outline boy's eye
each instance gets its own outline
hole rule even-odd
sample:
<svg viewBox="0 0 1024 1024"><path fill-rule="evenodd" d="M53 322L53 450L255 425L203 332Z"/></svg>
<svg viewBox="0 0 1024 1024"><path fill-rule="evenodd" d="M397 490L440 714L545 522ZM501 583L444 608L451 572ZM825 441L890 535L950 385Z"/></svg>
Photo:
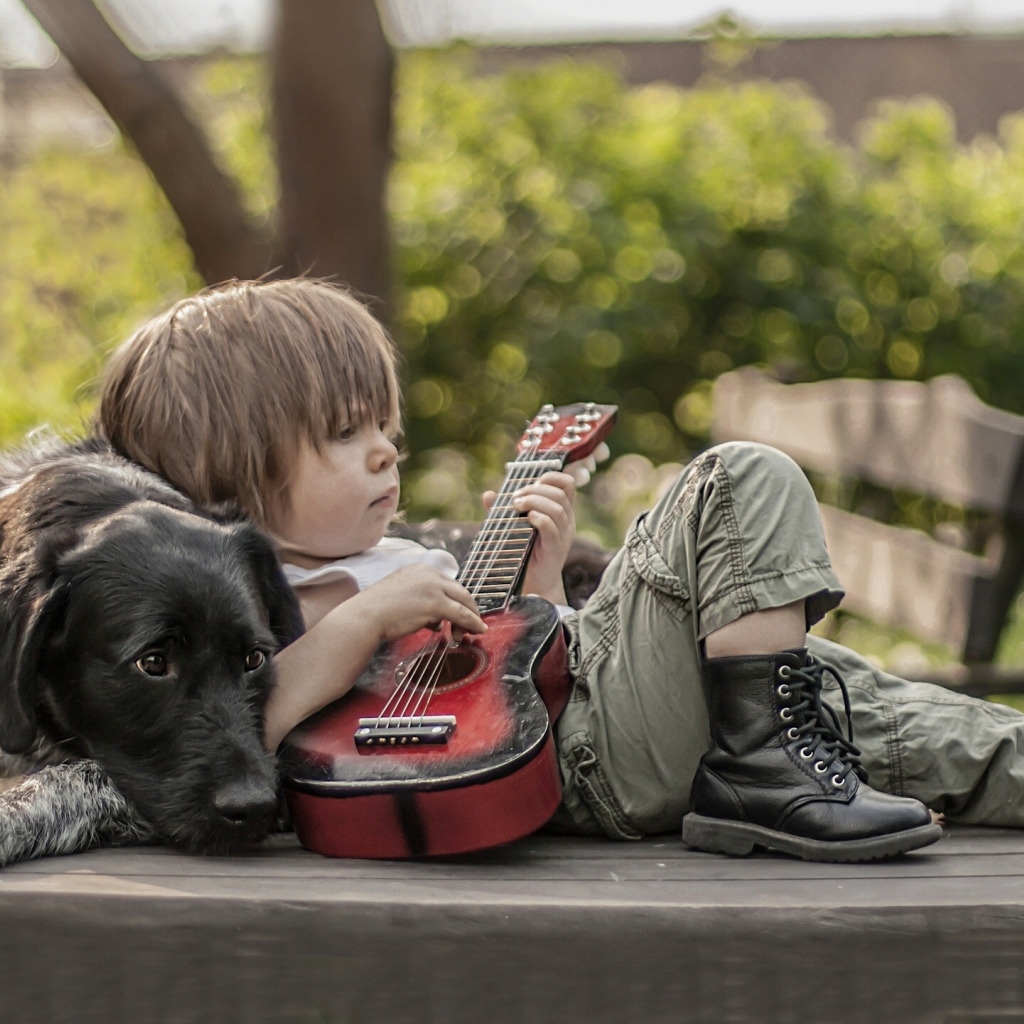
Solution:
<svg viewBox="0 0 1024 1024"><path fill-rule="evenodd" d="M346 425L339 430L337 434L337 439L343 441L351 439L354 434L354 430L350 425Z"/></svg>

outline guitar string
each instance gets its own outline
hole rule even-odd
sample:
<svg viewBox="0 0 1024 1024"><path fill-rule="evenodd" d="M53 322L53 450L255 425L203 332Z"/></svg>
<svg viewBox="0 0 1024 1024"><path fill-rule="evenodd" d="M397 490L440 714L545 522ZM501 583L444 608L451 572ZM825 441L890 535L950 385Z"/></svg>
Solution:
<svg viewBox="0 0 1024 1024"><path fill-rule="evenodd" d="M488 569L481 573L473 558L467 557L466 567L470 567L480 576L466 588L475 599L480 595L486 582L487 571L493 572L493 566L502 549L500 541L502 533L509 535L516 529L517 521L525 518L517 514L511 518L494 517L495 509L502 510L511 508L510 496L518 490L523 480L528 480L532 474L529 464L536 461L539 444L537 439L532 451L528 450L515 460L513 468L507 475L492 506L481 533L487 529L487 523L491 524L486 538L479 544L475 543L472 547L482 548L491 543L491 550ZM441 642L436 642L433 649L438 653L432 679L422 684L421 695L415 710L415 715L421 715L434 696L445 661L444 655L440 652ZM459 578L466 585L467 572L465 567Z"/></svg>
<svg viewBox="0 0 1024 1024"><path fill-rule="evenodd" d="M511 535L526 521L526 517L514 511L512 500L524 481L528 481L537 475L529 468L531 464L543 460L539 447L540 441L538 437L533 443L533 447L522 453L524 458L516 460L520 470L517 476L514 470L508 474L496 498L491 510L492 515L498 514L488 532L489 515L477 539L475 546L485 549L490 545L490 557L486 565L473 565L473 572L479 575L467 585L467 572L463 572L460 578L475 599L481 595L488 577L493 575L496 562L503 551L501 534Z"/></svg>
<svg viewBox="0 0 1024 1024"><path fill-rule="evenodd" d="M387 717L388 726L403 718L415 717L436 690L436 686L443 666L443 656L438 656L448 642L442 635L415 654L413 662L399 685L377 715L379 721ZM464 566L469 567L474 565L487 541L481 542L481 535L494 536L497 532L493 526L487 527L493 518L489 515L480 534L474 540ZM525 458L518 458L502 486L499 497L507 491L518 472L522 473L522 466L529 461L529 452ZM418 692L422 697L410 714L410 704ZM434 678L428 679L428 673Z"/></svg>
<svg viewBox="0 0 1024 1024"><path fill-rule="evenodd" d="M459 580L466 586L466 578L478 573L477 580L470 579L467 588L474 597L479 597L484 577L479 575L481 555L491 545L491 558L492 566L496 548L500 550L498 539L502 531L507 532L512 525L499 518L509 505L508 495L516 490L529 471L528 466L533 459L533 452L528 450L518 457L501 488L483 528L472 546ZM412 716L421 715L435 693L445 661L443 650L447 645L445 638L439 638L418 654L401 687L406 693L405 705L399 710L400 696L390 710L391 716L410 716L410 707L413 697L419 692L419 699L412 711Z"/></svg>
<svg viewBox="0 0 1024 1024"><path fill-rule="evenodd" d="M426 660L435 662L430 683L424 683L426 669L420 671L421 678L414 680L410 678L424 662L423 651L415 656L415 663L393 696L399 696L402 689L407 693L406 704L398 718L415 718L422 715L422 709L428 705L434 694L445 661L441 646L447 647L447 640L440 636L427 650ZM498 556L502 550L501 545L494 540L499 537L501 532L512 533L526 516L518 515L503 519L489 515L485 521L484 526L471 548L466 564L467 568L471 566L478 555L477 549L493 543L488 567L492 570ZM519 468L520 474L517 478L515 468L510 472L502 486L492 508L499 507L499 499L514 493L522 480L529 478L527 466L532 462L543 461L558 449L564 442L564 437L543 453L540 449L540 439L538 436L532 449L521 453L522 457L515 460L513 466ZM486 573L467 588L475 598L481 593ZM421 694L413 716L407 716L409 704L418 687ZM530 527L526 541L527 548L536 531ZM468 572L462 571L459 578L464 585ZM525 550L520 555L520 563L516 571L521 571ZM500 508L509 508L510 502L500 502ZM506 605L512 589L510 584L506 593ZM395 717L393 708L388 721L392 723ZM474 572L480 569L473 565Z"/></svg>
<svg viewBox="0 0 1024 1024"><path fill-rule="evenodd" d="M447 639L440 636L417 653L412 664L400 684L381 710L378 721L387 715L388 725L394 725L396 720L420 716L435 692L444 664L443 649L447 648ZM499 501L514 485L516 490L524 472L523 468L530 460L528 451L516 459L499 492L481 531L474 540L466 559L460 579L465 577L467 569L474 567L482 549L486 547L489 537L495 537L502 528L495 515L495 510L506 506ZM418 692L420 698L410 713L410 706ZM475 598L479 592L467 587ZM399 708L404 696L405 704ZM486 536L481 542L481 534Z"/></svg>
<svg viewBox="0 0 1024 1024"><path fill-rule="evenodd" d="M502 535L511 536L528 517L518 513L508 517L503 513L512 508L511 498L524 481L537 478L530 465L545 460L560 447L561 440L545 452L541 452L539 436L514 462L496 497L489 514L468 553L460 579L474 598L478 598L487 585L497 560L503 552ZM377 717L378 722L386 717L388 724L421 717L435 694L445 662L444 651L448 645L447 638L440 636L414 656L414 662ZM487 565L478 565L477 561L490 545ZM535 531L531 525L524 543L528 545ZM417 692L420 697L409 711ZM506 605L512 589L510 585L506 597ZM398 709L404 696L404 706Z"/></svg>

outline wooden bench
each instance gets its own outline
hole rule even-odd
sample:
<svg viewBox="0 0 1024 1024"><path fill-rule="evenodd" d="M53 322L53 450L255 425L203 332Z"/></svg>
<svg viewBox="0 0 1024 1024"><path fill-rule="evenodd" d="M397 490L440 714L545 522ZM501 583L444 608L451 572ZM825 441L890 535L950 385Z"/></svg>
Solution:
<svg viewBox="0 0 1024 1024"><path fill-rule="evenodd" d="M806 384L782 384L750 367L720 376L713 391L712 440L759 440L789 454L818 483L820 499L827 491L853 501L850 509L820 501L832 561L847 593L843 609L884 624L901 627L920 638L949 644L961 663L926 675L936 681L978 694L1024 691L1024 670L1000 669L991 665L998 641L1024 574L1024 418L984 404L961 377L941 376L927 383L838 379ZM895 506L894 493L911 493L962 511L962 523L940 527L930 534L883 521Z"/></svg>
<svg viewBox="0 0 1024 1024"><path fill-rule="evenodd" d="M633 843L537 836L485 853L436 862L336 861L300 850L292 837L282 835L251 855L226 858L192 857L163 848L107 850L22 864L0 872L0 927L3 937L0 1019L5 1024L443 1024L679 1024L754 1024L822 1018L837 1024L983 1024L1020 1024L1024 1017L1024 834L1000 830L952 829L940 843L895 861L852 865L810 864L782 857L730 858L690 851L674 836Z"/></svg>

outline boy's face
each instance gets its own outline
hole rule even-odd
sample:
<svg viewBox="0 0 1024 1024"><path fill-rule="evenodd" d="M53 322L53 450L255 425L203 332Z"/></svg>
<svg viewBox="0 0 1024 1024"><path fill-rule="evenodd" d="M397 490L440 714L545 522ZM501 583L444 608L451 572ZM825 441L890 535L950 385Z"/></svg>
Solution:
<svg viewBox="0 0 1024 1024"><path fill-rule="evenodd" d="M320 454L307 439L301 442L293 468L281 501L268 502L265 525L277 541L286 560L299 564L316 564L358 553L380 542L396 510L399 497L399 480L397 466L397 448L377 424L368 424L347 428L339 437L326 442Z"/></svg>

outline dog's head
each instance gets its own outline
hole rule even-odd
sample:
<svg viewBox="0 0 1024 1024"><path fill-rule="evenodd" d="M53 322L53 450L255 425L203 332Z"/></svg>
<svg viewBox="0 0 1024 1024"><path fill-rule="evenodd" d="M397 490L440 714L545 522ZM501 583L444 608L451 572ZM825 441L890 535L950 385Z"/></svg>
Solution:
<svg viewBox="0 0 1024 1024"><path fill-rule="evenodd" d="M6 567L0 621L0 748L11 754L27 750L41 733L57 740L67 739L76 752L95 759L164 839L203 852L227 851L263 836L273 822L277 807L275 762L262 743L262 712L273 681L272 654L302 631L299 609L268 541L255 527L244 523L222 523L153 501L140 499L88 523L40 531L34 547Z"/></svg>

